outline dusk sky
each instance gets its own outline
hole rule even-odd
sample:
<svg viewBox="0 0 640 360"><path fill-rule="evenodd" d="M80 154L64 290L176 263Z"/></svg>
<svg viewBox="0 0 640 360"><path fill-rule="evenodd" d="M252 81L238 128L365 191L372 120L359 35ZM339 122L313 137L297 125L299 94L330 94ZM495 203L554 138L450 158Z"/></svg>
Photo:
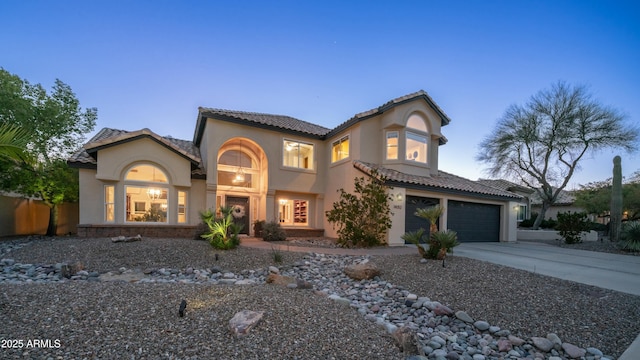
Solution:
<svg viewBox="0 0 640 360"><path fill-rule="evenodd" d="M103 127L131 130L148 128L161 135L192 140L199 106L285 115L332 128L360 112L372 109L394 98L424 89L452 120L442 131L449 141L440 148L440 169L473 180L485 176L483 165L474 161L480 141L489 134L510 104L523 104L534 94L560 80L589 86L590 92L604 104L617 108L627 115L629 123L640 124L640 3L636 1L426 1L62 1L0 0L0 68L50 89L56 77L71 86L83 106L98 108L98 123L93 134ZM618 149L587 157L571 182L572 186L611 177L613 155L621 155L624 176L640 170L640 153L630 155Z"/></svg>

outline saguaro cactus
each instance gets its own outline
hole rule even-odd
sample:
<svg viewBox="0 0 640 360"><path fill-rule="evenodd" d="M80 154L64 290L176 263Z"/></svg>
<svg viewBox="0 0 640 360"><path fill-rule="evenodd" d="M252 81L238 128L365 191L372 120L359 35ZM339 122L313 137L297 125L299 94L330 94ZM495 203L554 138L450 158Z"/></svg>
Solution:
<svg viewBox="0 0 640 360"><path fill-rule="evenodd" d="M623 204L622 187L622 181L621 158L620 156L615 156L613 160L614 167L613 168L613 172L612 191L611 200L610 229L610 241L616 241L620 240L621 227L622 223L622 208Z"/></svg>

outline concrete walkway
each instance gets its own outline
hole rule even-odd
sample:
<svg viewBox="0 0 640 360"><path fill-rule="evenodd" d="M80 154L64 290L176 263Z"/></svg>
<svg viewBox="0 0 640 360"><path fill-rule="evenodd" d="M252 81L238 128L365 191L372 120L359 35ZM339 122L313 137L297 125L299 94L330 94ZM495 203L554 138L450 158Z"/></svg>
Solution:
<svg viewBox="0 0 640 360"><path fill-rule="evenodd" d="M527 242L519 242L517 243L464 243L454 249L454 255L466 257L529 271L558 278L640 296L640 256L622 255L563 248L543 243Z"/></svg>

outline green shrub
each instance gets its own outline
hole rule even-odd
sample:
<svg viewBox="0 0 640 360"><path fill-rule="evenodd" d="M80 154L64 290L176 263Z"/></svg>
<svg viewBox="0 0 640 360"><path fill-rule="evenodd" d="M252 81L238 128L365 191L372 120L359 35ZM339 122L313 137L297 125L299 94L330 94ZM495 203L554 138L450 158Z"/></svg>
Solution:
<svg viewBox="0 0 640 360"><path fill-rule="evenodd" d="M210 209L206 209L208 210L203 210L199 212L199 216L201 221L196 227L194 235L194 239L199 240L204 240L202 235L206 234L209 230L209 226L207 224L208 220L213 220L215 216L215 212Z"/></svg>
<svg viewBox="0 0 640 360"><path fill-rule="evenodd" d="M543 220L542 221L540 225L540 228L547 229L557 229L557 227L558 221L550 218L549 219Z"/></svg>
<svg viewBox="0 0 640 360"><path fill-rule="evenodd" d="M257 237L262 237L262 232L265 224L265 220L257 220L253 222L254 236Z"/></svg>
<svg viewBox="0 0 640 360"><path fill-rule="evenodd" d="M231 208L225 207L221 207L222 217L217 218L201 215L208 227L208 231L204 234L200 236L208 241L214 248L224 250L236 248L240 244L239 233L242 229L243 225L234 222Z"/></svg>
<svg viewBox="0 0 640 360"><path fill-rule="evenodd" d="M334 228L338 228L338 238L337 243L345 247L367 247L380 245L385 243L386 232L391 226L389 201L393 199L386 191L391 188L385 185L385 179L374 170L367 179L360 177L354 178L354 188L355 194L348 193L343 189L338 190L340 196L339 200L333 203L333 209L326 212L327 220L332 223Z"/></svg>
<svg viewBox="0 0 640 360"><path fill-rule="evenodd" d="M621 242L620 247L624 250L635 252L640 252L640 221L633 221L629 222L623 223L622 227L621 238Z"/></svg>
<svg viewBox="0 0 640 360"><path fill-rule="evenodd" d="M588 229L589 231L593 230L595 231L604 232L608 231L608 227L604 224L599 223L595 222L589 222L588 225Z"/></svg>
<svg viewBox="0 0 640 360"><path fill-rule="evenodd" d="M589 224L587 221L587 216L585 213L571 212L570 211L565 213L558 213L558 219L556 228L558 232L564 239L565 243L570 244L581 243L581 233L589 230Z"/></svg>
<svg viewBox="0 0 640 360"><path fill-rule="evenodd" d="M264 241L286 241L286 232L281 228L280 224L274 221L269 222L265 223L262 229L262 237Z"/></svg>

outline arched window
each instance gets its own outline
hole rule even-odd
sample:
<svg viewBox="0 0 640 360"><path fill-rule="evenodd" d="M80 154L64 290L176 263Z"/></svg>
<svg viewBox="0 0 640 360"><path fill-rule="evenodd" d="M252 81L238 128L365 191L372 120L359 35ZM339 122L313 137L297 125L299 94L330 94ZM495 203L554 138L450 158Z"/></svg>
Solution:
<svg viewBox="0 0 640 360"><path fill-rule="evenodd" d="M413 114L408 118L406 127L412 129L424 132L428 132L426 124L423 118L417 114Z"/></svg>
<svg viewBox="0 0 640 360"><path fill-rule="evenodd" d="M257 179L259 171L256 163L252 157L247 153L239 149L230 149L223 152L218 159L218 185L233 186L237 187L254 188L257 186L255 179Z"/></svg>
<svg viewBox="0 0 640 360"><path fill-rule="evenodd" d="M427 164L428 155L428 130L425 122L423 118L417 114L413 114L407 119L406 132L406 160Z"/></svg>
<svg viewBox="0 0 640 360"><path fill-rule="evenodd" d="M125 176L125 190L126 196L125 207L125 218L126 222L168 223L168 201L169 189L166 185L168 184L168 179L165 173L159 168L153 165L147 164L140 164L132 167L128 170Z"/></svg>

